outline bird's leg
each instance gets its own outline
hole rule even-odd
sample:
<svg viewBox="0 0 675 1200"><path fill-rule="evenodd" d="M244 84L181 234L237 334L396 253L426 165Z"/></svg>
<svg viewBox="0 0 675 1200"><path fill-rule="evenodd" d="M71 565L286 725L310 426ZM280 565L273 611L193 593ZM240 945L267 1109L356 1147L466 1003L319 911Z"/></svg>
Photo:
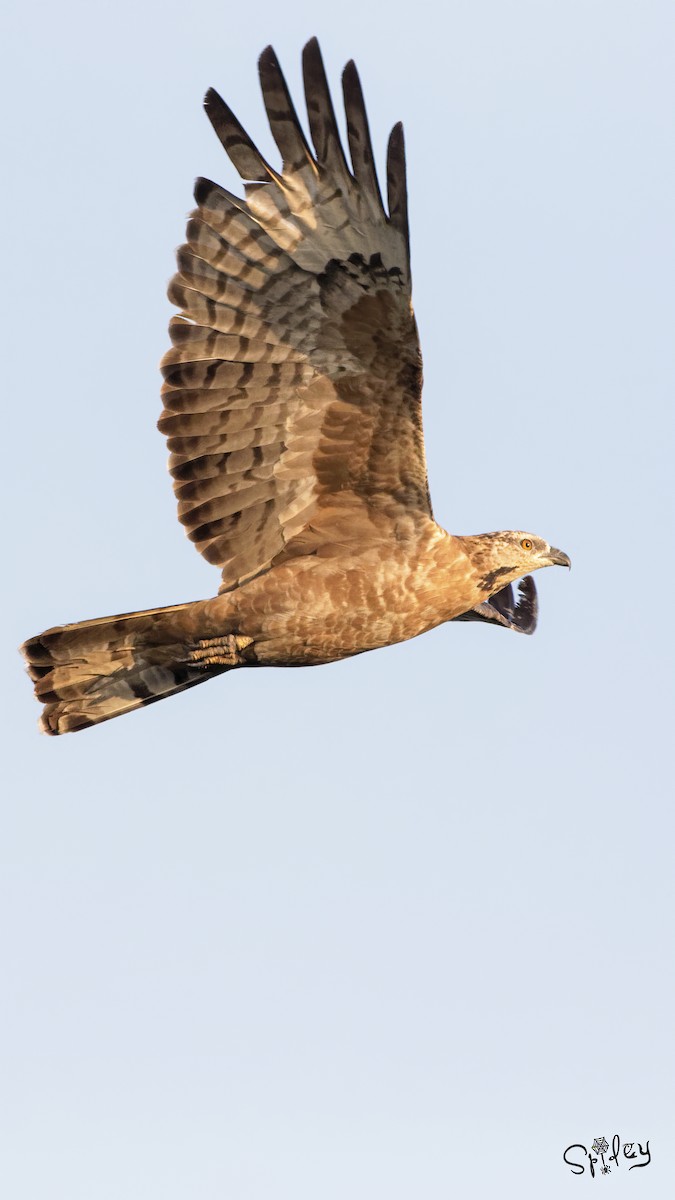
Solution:
<svg viewBox="0 0 675 1200"><path fill-rule="evenodd" d="M222 637L212 638L199 641L190 652L189 661L201 666L208 666L215 665L231 667L242 665L247 661L242 655L242 651L253 644L253 638L234 634L230 634Z"/></svg>

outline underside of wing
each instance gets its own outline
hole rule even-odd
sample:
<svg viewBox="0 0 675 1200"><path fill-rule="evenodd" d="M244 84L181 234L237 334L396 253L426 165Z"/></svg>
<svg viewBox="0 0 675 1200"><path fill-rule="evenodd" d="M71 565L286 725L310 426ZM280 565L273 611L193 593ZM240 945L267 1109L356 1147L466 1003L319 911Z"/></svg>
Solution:
<svg viewBox="0 0 675 1200"><path fill-rule="evenodd" d="M168 295L181 311L170 324L172 347L162 362L164 410L158 426L167 435L180 519L202 555L222 569L224 589L266 568L296 540L321 526L311 519L332 500L377 503L378 496L431 515L421 421L421 356L411 304L404 149L401 126L392 130L388 158L388 210L382 203L359 78L352 63L344 70L343 85L351 166L342 148L318 44L313 39L302 55L312 150L306 139L272 48L261 55L259 70L267 117L283 163L279 172L266 162L227 105L211 90L204 105L219 138L245 183L245 201L206 179L197 180L196 202Z"/></svg>
<svg viewBox="0 0 675 1200"><path fill-rule="evenodd" d="M538 598L535 584L532 576L526 576L518 584L518 595L515 599L511 583L473 609L455 618L459 621L481 621L530 635L535 632L538 618Z"/></svg>

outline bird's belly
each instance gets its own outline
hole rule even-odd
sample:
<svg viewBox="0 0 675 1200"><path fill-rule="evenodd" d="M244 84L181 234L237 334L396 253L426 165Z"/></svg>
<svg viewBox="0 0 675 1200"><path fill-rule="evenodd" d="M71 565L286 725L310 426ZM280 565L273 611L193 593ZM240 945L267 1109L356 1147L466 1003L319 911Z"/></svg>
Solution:
<svg viewBox="0 0 675 1200"><path fill-rule="evenodd" d="M444 593L427 568L405 560L383 564L356 561L338 566L330 560L315 559L293 562L271 571L229 594L231 606L236 610L236 631L253 638L256 661L263 665L312 665L329 662L413 638L473 606L473 588L464 596L454 588L452 610L444 600Z"/></svg>

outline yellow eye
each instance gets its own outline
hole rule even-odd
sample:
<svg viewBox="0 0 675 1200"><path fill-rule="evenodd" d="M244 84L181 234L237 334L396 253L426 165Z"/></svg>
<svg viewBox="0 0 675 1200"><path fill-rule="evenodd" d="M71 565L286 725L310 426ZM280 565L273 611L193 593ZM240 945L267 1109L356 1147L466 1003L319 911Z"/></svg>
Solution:
<svg viewBox="0 0 675 1200"><path fill-rule="evenodd" d="M521 541L521 546L524 550L529 551L532 549L533 544L531 540L526 538Z"/></svg>

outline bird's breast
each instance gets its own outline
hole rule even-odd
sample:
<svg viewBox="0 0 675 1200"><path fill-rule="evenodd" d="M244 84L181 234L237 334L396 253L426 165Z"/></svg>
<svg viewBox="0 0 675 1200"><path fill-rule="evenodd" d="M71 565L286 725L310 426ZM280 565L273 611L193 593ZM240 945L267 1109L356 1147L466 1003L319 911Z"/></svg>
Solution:
<svg viewBox="0 0 675 1200"><path fill-rule="evenodd" d="M461 555L438 552L433 545L387 543L353 554L341 552L319 554L292 559L218 599L227 603L238 632L254 638L257 660L263 664L306 665L327 662L413 638L471 608L476 601L476 585Z"/></svg>

